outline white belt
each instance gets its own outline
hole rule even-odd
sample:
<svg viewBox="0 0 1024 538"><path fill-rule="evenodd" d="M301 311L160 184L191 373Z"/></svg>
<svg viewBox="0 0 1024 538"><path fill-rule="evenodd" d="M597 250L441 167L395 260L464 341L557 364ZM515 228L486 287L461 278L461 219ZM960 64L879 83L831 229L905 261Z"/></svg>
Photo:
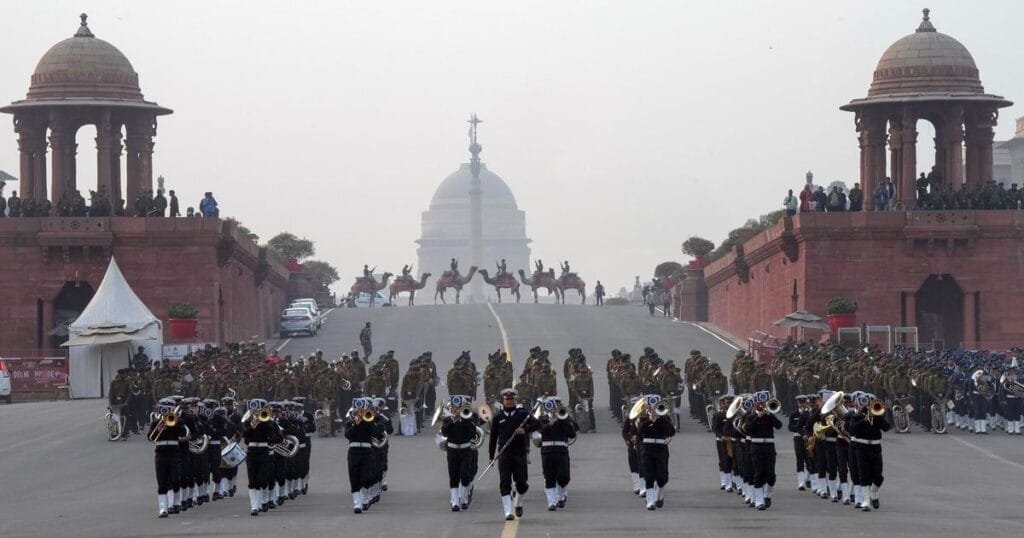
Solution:
<svg viewBox="0 0 1024 538"><path fill-rule="evenodd" d="M655 438L643 438L642 442L645 444L663 444L667 445L669 441L667 439Z"/></svg>
<svg viewBox="0 0 1024 538"><path fill-rule="evenodd" d="M305 448L308 446L304 443L300 443L299 446L299 448Z"/></svg>
<svg viewBox="0 0 1024 538"><path fill-rule="evenodd" d="M541 447L567 447L569 443L561 441L544 441L541 443ZM646 438L644 441L645 442L649 441Z"/></svg>
<svg viewBox="0 0 1024 538"><path fill-rule="evenodd" d="M723 439L720 437L716 437L715 439L716 441L720 441Z"/></svg>
<svg viewBox="0 0 1024 538"><path fill-rule="evenodd" d="M162 441L158 441L154 444L157 446L178 446L180 442L176 441L164 440Z"/></svg>
<svg viewBox="0 0 1024 538"><path fill-rule="evenodd" d="M798 433L793 433L793 437L796 438L802 438L802 434Z"/></svg>
<svg viewBox="0 0 1024 538"><path fill-rule="evenodd" d="M770 444L774 444L774 438L753 438L749 440L753 443Z"/></svg>
<svg viewBox="0 0 1024 538"><path fill-rule="evenodd" d="M825 440L825 441L830 442L836 442L837 440L837 438L831 437L827 437Z"/></svg>
<svg viewBox="0 0 1024 538"><path fill-rule="evenodd" d="M369 443L355 442L350 442L349 445L350 448L371 448L373 444Z"/></svg>
<svg viewBox="0 0 1024 538"><path fill-rule="evenodd" d="M255 442L253 443L249 443L248 442L247 447L266 447L270 446L268 443L264 442Z"/></svg>
<svg viewBox="0 0 1024 538"><path fill-rule="evenodd" d="M459 449L470 448L472 445L472 443L464 443L460 444L452 443L447 443L447 447L450 448L455 449Z"/></svg>
<svg viewBox="0 0 1024 538"><path fill-rule="evenodd" d="M871 440L861 439L856 437L852 437L850 441L857 443L869 445L881 445L881 440Z"/></svg>
<svg viewBox="0 0 1024 538"><path fill-rule="evenodd" d="M312 437L312 433L310 432L306 432L305 434L305 438L306 436L307 438Z"/></svg>
<svg viewBox="0 0 1024 538"><path fill-rule="evenodd" d="M219 441L215 441L211 440L207 443L211 446L218 446L222 443Z"/></svg>

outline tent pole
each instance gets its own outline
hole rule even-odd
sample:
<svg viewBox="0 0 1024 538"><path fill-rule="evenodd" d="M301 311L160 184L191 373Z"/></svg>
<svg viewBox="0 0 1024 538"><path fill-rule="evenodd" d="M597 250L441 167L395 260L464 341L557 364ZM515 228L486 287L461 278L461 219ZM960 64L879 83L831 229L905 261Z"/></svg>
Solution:
<svg viewBox="0 0 1024 538"><path fill-rule="evenodd" d="M103 382L103 371L104 367L103 354L103 347L101 344L100 349L100 362L98 370L99 383L101 390L101 397L106 397L106 388Z"/></svg>

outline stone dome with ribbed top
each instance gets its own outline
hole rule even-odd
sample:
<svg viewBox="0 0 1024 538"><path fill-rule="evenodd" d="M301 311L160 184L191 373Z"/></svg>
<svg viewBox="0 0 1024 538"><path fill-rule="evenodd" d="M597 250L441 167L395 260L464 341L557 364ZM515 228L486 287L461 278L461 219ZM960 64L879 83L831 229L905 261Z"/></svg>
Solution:
<svg viewBox="0 0 1024 538"><path fill-rule="evenodd" d="M82 14L80 27L75 35L56 44L45 53L38 63L32 76L27 100L46 99L90 99L144 101L139 85L138 75L125 55L111 44L94 36L86 22L87 16Z"/></svg>
<svg viewBox="0 0 1024 538"><path fill-rule="evenodd" d="M951 36L937 32L929 17L929 10L925 9L923 19L916 31L893 43L883 54L877 65L868 95L874 97L891 94L924 93L985 93L979 77L979 71L972 56L965 46Z"/></svg>

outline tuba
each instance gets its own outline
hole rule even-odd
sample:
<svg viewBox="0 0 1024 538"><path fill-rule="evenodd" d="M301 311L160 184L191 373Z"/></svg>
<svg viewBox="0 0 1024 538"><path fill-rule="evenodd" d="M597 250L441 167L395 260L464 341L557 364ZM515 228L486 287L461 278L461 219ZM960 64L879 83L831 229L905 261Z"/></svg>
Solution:
<svg viewBox="0 0 1024 538"><path fill-rule="evenodd" d="M285 435L283 441L279 443L271 445L271 450L275 453L286 458L291 458L295 456L299 449L300 442L296 436L292 435Z"/></svg>
<svg viewBox="0 0 1024 538"><path fill-rule="evenodd" d="M188 450L193 454L198 455L202 454L208 449L210 437L206 434L203 434L199 439L193 440L188 441Z"/></svg>
<svg viewBox="0 0 1024 538"><path fill-rule="evenodd" d="M1011 375L1003 374L1000 380L1002 387L1007 394L1009 394L1024 398L1024 385L1018 380L1016 375Z"/></svg>

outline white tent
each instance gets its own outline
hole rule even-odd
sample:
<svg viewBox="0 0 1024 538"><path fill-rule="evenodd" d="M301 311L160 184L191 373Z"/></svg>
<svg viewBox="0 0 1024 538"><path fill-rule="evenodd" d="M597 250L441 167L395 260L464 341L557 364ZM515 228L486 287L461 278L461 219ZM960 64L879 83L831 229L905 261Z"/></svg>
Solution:
<svg viewBox="0 0 1024 538"><path fill-rule="evenodd" d="M81 314L69 327L69 341L63 345L70 347L69 380L73 397L78 398L103 397L118 368L128 368L133 351L142 346L149 357L159 359L162 349L162 324L142 302L132 290L112 257L102 282L94 296Z"/></svg>

